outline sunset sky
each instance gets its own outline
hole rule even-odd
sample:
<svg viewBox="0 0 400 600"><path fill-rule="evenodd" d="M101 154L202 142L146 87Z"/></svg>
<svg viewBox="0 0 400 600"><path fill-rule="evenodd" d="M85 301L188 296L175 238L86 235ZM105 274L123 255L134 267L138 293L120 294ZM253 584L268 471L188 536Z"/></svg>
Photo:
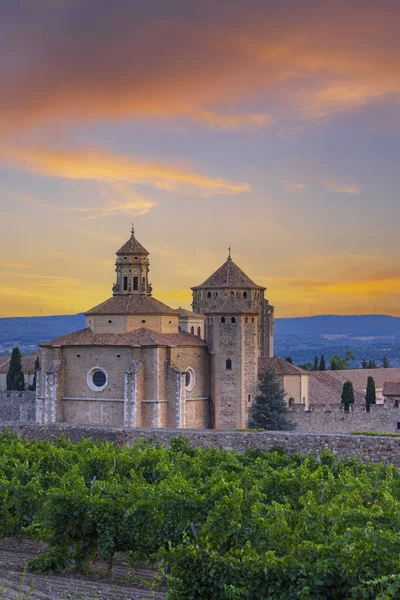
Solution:
<svg viewBox="0 0 400 600"><path fill-rule="evenodd" d="M153 295L171 306L191 306L191 286L201 283L224 262L231 244L233 260L256 282L267 287L267 296L280 317L330 313L347 314L382 312L400 316L400 2L387 0L201 0L3 0L0 4L0 276L0 317L76 313L109 298L114 280L115 251L128 239L133 220L139 241L149 250Z"/></svg>

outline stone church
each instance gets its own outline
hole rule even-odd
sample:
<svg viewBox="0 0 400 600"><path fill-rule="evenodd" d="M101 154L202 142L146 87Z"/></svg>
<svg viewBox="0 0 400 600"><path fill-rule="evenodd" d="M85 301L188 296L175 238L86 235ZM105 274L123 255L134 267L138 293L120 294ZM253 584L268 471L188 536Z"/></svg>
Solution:
<svg viewBox="0 0 400 600"><path fill-rule="evenodd" d="M201 284L193 287L193 312L181 308L173 309L153 297L149 276L149 254L136 238L133 227L130 238L116 253L116 278L111 297L85 313L86 328L41 344L42 356L37 391L36 420L41 423L67 422L74 424L99 424L113 426L136 427L210 428L229 429L246 427L250 408L257 390L259 366L273 356L274 322L274 309L265 298L265 288L256 284L233 262L230 253L225 263Z"/></svg>

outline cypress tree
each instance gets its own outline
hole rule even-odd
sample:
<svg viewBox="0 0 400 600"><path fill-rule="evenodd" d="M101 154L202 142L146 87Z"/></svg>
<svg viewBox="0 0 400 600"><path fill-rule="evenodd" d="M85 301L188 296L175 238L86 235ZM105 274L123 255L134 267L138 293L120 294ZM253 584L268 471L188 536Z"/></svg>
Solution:
<svg viewBox="0 0 400 600"><path fill-rule="evenodd" d="M286 361L287 362L291 364L293 364L293 360L291 356L290 356L285 359Z"/></svg>
<svg viewBox="0 0 400 600"><path fill-rule="evenodd" d="M7 389L8 391L14 390L23 391L25 386L24 375L22 370L21 357L21 353L19 348L14 348L11 357L8 372L6 377Z"/></svg>
<svg viewBox="0 0 400 600"><path fill-rule="evenodd" d="M351 404L354 404L354 391L352 382L348 381L346 381L343 386L343 389L341 397L341 403L343 404L345 412L349 412L349 408Z"/></svg>
<svg viewBox="0 0 400 600"><path fill-rule="evenodd" d="M375 369L377 368L377 364L376 364L375 360L370 360L368 364L368 369Z"/></svg>
<svg viewBox="0 0 400 600"><path fill-rule="evenodd" d="M313 367L313 371L318 371L319 369L319 367L318 356L315 356Z"/></svg>
<svg viewBox="0 0 400 600"><path fill-rule="evenodd" d="M376 404L376 395L375 382L373 377L369 376L367 380L367 384L365 400L366 402L366 408L367 412L370 412L370 408L372 404Z"/></svg>
<svg viewBox="0 0 400 600"><path fill-rule="evenodd" d="M382 360L382 367L385 368L390 368L390 362L389 358L385 355Z"/></svg>
<svg viewBox="0 0 400 600"><path fill-rule="evenodd" d="M324 355L321 355L321 357L319 365L319 371L326 371L326 365Z"/></svg>
<svg viewBox="0 0 400 600"><path fill-rule="evenodd" d="M362 361L362 369L367 369L368 367L368 363L366 359L364 358Z"/></svg>
<svg viewBox="0 0 400 600"><path fill-rule="evenodd" d="M254 404L250 412L249 428L253 429L258 428L267 430L284 431L293 430L296 425L288 419L288 409L284 399L285 395L282 385L281 377L275 373L272 369L269 369L259 376L259 394L256 396Z"/></svg>

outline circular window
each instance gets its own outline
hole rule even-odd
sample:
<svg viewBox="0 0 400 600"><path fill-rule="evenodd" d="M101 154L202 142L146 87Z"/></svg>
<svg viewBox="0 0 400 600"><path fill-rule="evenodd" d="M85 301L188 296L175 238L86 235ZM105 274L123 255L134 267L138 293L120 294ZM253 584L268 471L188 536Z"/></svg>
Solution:
<svg viewBox="0 0 400 600"><path fill-rule="evenodd" d="M93 367L88 373L86 378L88 387L93 391L98 392L103 391L107 387L108 383L108 376L107 372L103 369L98 367Z"/></svg>
<svg viewBox="0 0 400 600"><path fill-rule="evenodd" d="M190 391L189 392L193 390L195 385L195 374L193 369L189 367L186 371L185 374L185 387L186 391Z"/></svg>
<svg viewBox="0 0 400 600"><path fill-rule="evenodd" d="M146 320L142 320L142 323L146 323Z"/></svg>

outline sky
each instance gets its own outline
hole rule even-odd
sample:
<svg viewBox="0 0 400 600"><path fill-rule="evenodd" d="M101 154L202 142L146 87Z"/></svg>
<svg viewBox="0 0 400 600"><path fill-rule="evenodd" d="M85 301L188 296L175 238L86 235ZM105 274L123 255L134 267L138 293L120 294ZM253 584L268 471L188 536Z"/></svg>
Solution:
<svg viewBox="0 0 400 600"><path fill-rule="evenodd" d="M3 0L0 4L0 317L78 313L111 297L116 250L129 238L132 221L138 238L150 253L150 275L154 296L172 306L190 307L192 286L200 284L225 261L231 245L233 259L253 280L267 288L266 296L275 307L278 318L320 314L384 313L400 316L400 188L400 2L389 0L201 0L113 0Z"/></svg>

